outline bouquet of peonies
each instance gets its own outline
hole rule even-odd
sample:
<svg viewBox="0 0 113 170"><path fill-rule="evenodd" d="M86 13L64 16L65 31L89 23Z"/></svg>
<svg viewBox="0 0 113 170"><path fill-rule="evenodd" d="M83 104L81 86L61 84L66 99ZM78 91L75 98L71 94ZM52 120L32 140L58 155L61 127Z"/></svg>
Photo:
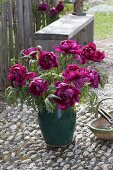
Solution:
<svg viewBox="0 0 113 170"><path fill-rule="evenodd" d="M56 47L53 48L57 53L45 51L39 46L35 48L33 47L27 49L21 50L21 55L19 59L17 65L15 62L10 68L8 78L10 82L10 86L7 88L5 93L7 98L7 102L10 104L17 104L21 102L21 104L25 103L29 106L33 107L34 109L38 108L41 113L44 110L51 112L58 108L58 109L65 110L71 107L75 107L82 103L88 103L94 106L96 102L97 96L92 89L98 88L99 86L103 87L106 82L106 76L102 73L96 68L96 64L93 62L101 62L105 57L105 53L101 52L96 49L96 45L94 43L90 43L86 46L82 46L74 40L64 40Z"/></svg>

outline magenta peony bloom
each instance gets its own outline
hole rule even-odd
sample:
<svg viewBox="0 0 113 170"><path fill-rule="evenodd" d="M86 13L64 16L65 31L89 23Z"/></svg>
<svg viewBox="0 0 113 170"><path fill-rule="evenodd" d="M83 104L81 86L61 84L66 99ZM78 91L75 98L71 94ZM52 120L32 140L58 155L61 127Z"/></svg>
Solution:
<svg viewBox="0 0 113 170"><path fill-rule="evenodd" d="M82 54L86 59L90 60L91 59L91 55L92 56L95 54L96 50L96 45L93 43L89 43L88 45L84 46L82 50Z"/></svg>
<svg viewBox="0 0 113 170"><path fill-rule="evenodd" d="M100 82L100 77L96 70L92 70L90 67L86 68L82 68L75 64L70 64L72 65L68 65L66 69L62 74L63 78L64 76L64 81L67 82L73 82L76 88L80 90L84 85L87 81L88 82L91 84L91 87L96 88L98 88L98 86Z"/></svg>
<svg viewBox="0 0 113 170"><path fill-rule="evenodd" d="M11 82L11 84L13 87L18 86L16 87L21 87L25 85L26 84L26 80L28 80L34 78L36 75L36 73L32 72L27 72L27 71L26 67L23 66L19 64L17 64L11 67L10 68L10 72L8 76L8 78Z"/></svg>
<svg viewBox="0 0 113 170"><path fill-rule="evenodd" d="M56 10L59 12L63 10L64 8L64 2L63 1L59 1L59 2L56 7Z"/></svg>
<svg viewBox="0 0 113 170"><path fill-rule="evenodd" d="M57 57L59 57L57 55L52 52L50 52L42 51L39 55L38 62L39 66L44 70L48 70L52 68L53 67L58 67Z"/></svg>
<svg viewBox="0 0 113 170"><path fill-rule="evenodd" d="M88 82L88 81L87 77L83 77L81 78L77 78L74 82L75 87L80 90L82 89L86 82Z"/></svg>
<svg viewBox="0 0 113 170"><path fill-rule="evenodd" d="M80 61L81 64L85 64L86 63L90 60L95 62L99 62L103 60L105 58L105 54L102 52L96 50L96 45L93 43L89 43L89 44L80 49L77 50L75 56L74 54L75 59Z"/></svg>
<svg viewBox="0 0 113 170"><path fill-rule="evenodd" d="M36 77L31 81L31 82L29 86L29 89L30 93L34 95L35 96L41 96L46 90L47 92L48 86L48 82L43 80L42 78Z"/></svg>
<svg viewBox="0 0 113 170"><path fill-rule="evenodd" d="M28 55L32 56L35 60L36 58L36 53L41 51L40 50L38 47L33 48L35 47L31 47L31 48L26 49L22 51L22 54L23 56Z"/></svg>
<svg viewBox="0 0 113 170"><path fill-rule="evenodd" d="M50 9L50 15L52 16L56 16L58 14L58 10L57 9L53 7L53 8Z"/></svg>
<svg viewBox="0 0 113 170"><path fill-rule="evenodd" d="M84 64L88 62L88 59L85 57L83 52L82 49L78 49L74 55L74 59L80 62L80 64Z"/></svg>
<svg viewBox="0 0 113 170"><path fill-rule="evenodd" d="M64 72L62 72L62 76L64 77L66 81L72 81L76 79L74 78L77 78L79 76L80 72L79 71L80 67L78 65L74 64L70 64L70 66L69 64Z"/></svg>
<svg viewBox="0 0 113 170"><path fill-rule="evenodd" d="M96 51L94 55L91 56L91 60L95 62L99 62L103 60L105 58L105 54L103 52L97 51Z"/></svg>
<svg viewBox="0 0 113 170"><path fill-rule="evenodd" d="M97 72L96 70L92 70L89 66L87 69L88 73L88 82L91 83L91 87L96 88L98 88L100 81L100 76Z"/></svg>
<svg viewBox="0 0 113 170"><path fill-rule="evenodd" d="M38 6L38 10L41 11L47 11L49 7L48 3L44 2L41 2Z"/></svg>
<svg viewBox="0 0 113 170"><path fill-rule="evenodd" d="M87 82L87 78L88 72L85 68L82 68L75 64L72 64L68 65L66 69L62 74L63 78L64 76L64 81L69 82L73 82L77 89L81 89L86 82Z"/></svg>
<svg viewBox="0 0 113 170"><path fill-rule="evenodd" d="M95 54L96 50L96 45L93 43L89 43L89 44L83 47L81 55L82 59L82 64L84 64L89 60L91 60L91 56L92 58Z"/></svg>
<svg viewBox="0 0 113 170"><path fill-rule="evenodd" d="M26 73L26 80L29 80L35 77L36 75L36 73L34 72L30 72Z"/></svg>
<svg viewBox="0 0 113 170"><path fill-rule="evenodd" d="M64 54L76 54L76 52L80 47L79 43L78 45L76 41L72 40L63 40L65 41L61 41L60 46L56 47L55 46L55 51L60 52Z"/></svg>
<svg viewBox="0 0 113 170"><path fill-rule="evenodd" d="M77 79L78 78L86 77L87 75L87 70L84 68L82 68L75 64L72 64L68 65L66 69L62 74L66 81L73 81Z"/></svg>
<svg viewBox="0 0 113 170"><path fill-rule="evenodd" d="M59 108L63 110L64 110L70 107L73 107L76 102L79 102L79 97L80 93L79 90L78 90L74 87L66 83L65 83L61 82L63 83L58 83L56 86L56 90L55 95L59 97L61 99L56 99L54 100L58 105Z"/></svg>

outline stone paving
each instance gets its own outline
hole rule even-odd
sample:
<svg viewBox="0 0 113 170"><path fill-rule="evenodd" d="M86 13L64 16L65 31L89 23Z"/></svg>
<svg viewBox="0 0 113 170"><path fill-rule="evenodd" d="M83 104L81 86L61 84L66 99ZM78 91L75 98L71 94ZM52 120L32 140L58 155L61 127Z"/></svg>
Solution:
<svg viewBox="0 0 113 170"><path fill-rule="evenodd" d="M9 113L5 117L0 120L0 170L113 170L113 141L103 141L96 138L88 128L87 125L94 117L94 115L89 113L85 113L85 114L77 118L77 125L76 129L74 133L74 138L73 142L69 147L65 148L54 148L56 149L47 148L44 141L38 125L36 112L34 112L32 108L27 108L26 104L21 112L19 107L12 108L8 106L6 109ZM106 85L104 90L100 89L97 91L101 99L108 96L111 97L113 96L113 40L103 40L95 42L100 49L105 51L107 57L104 62L98 65L98 67L104 68L109 75L109 81ZM113 104L112 106L113 101L109 102L106 102L102 105L108 110L113 109Z"/></svg>
<svg viewBox="0 0 113 170"><path fill-rule="evenodd" d="M87 13L91 14L98 13L107 12L105 13L112 12L113 12L113 5L101 4L102 5L95 6L90 8L87 12Z"/></svg>
<svg viewBox="0 0 113 170"><path fill-rule="evenodd" d="M90 13L91 14L105 12L106 13L113 12L113 5L111 5L110 6L109 1L105 0L86 0L87 3L86 3L88 7L91 7L89 8L88 8L87 13Z"/></svg>

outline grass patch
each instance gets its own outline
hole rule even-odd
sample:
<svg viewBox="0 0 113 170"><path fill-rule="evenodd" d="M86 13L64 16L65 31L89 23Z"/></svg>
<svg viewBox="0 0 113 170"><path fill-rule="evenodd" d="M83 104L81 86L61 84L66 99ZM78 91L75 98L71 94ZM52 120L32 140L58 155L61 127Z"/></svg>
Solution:
<svg viewBox="0 0 113 170"><path fill-rule="evenodd" d="M113 13L99 13L95 14L95 21L94 34L94 38L97 39L98 39L113 38Z"/></svg>
<svg viewBox="0 0 113 170"><path fill-rule="evenodd" d="M113 5L113 0L105 0L106 3L110 5Z"/></svg>

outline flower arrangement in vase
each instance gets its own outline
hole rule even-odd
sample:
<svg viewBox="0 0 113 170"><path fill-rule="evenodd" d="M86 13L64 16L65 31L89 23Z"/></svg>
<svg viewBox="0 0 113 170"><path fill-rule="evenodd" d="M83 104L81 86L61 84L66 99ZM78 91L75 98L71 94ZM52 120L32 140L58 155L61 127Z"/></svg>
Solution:
<svg viewBox="0 0 113 170"><path fill-rule="evenodd" d="M16 104L20 103L23 105L24 102L29 106L33 107L37 111L38 115L39 124L45 140L48 145L59 146L65 145L69 144L72 140L73 135L76 122L76 105L83 103L93 103L94 105L95 96L98 96L91 90L100 87L98 86L102 86L106 83L105 75L95 68L93 62L101 62L105 58L105 54L102 52L97 50L95 43L90 43L86 46L82 46L74 40L64 40L56 47L53 48L57 53L45 51L39 46L35 48L35 47L28 48L21 51L21 55L19 59L17 64L12 65L9 70L8 80L10 81L10 86L6 90L5 95L6 93L7 102L10 104ZM60 55L57 54L60 53Z"/></svg>

